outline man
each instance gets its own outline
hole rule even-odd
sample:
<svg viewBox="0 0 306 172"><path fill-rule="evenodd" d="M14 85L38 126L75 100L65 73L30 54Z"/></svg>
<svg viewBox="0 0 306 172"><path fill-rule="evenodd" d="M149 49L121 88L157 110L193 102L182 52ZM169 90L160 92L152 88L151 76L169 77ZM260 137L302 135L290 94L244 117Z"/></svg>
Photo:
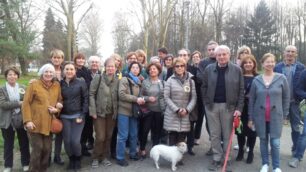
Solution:
<svg viewBox="0 0 306 172"><path fill-rule="evenodd" d="M299 164L299 163L303 158L304 153L306 148L306 115L304 114L304 121L303 130L299 136L296 144L296 148L294 153L293 154L292 158L288 163L290 167L297 168ZM301 74L296 88L295 91L296 96L301 100L306 99L306 70L304 70ZM305 113L306 113L306 112L302 112Z"/></svg>
<svg viewBox="0 0 306 172"><path fill-rule="evenodd" d="M168 53L167 49L164 47L160 48L158 50L158 56L160 60L161 65L163 66L164 64L164 60Z"/></svg>
<svg viewBox="0 0 306 172"><path fill-rule="evenodd" d="M203 80L201 88L203 101L204 101L209 127L211 134L211 138L213 153L213 160L212 164L207 168L211 171L217 171L221 166L221 162L225 155L229 141L230 136L233 125L232 126L234 116L240 116L243 107L244 95L244 83L241 68L231 62L230 61L230 50L226 45L221 45L215 48L216 59L217 63L211 64L207 66L204 72ZM229 161L226 170L228 172L232 171L232 166ZM221 142L221 136L223 139L223 147L222 149Z"/></svg>
<svg viewBox="0 0 306 172"><path fill-rule="evenodd" d="M85 156L89 156L91 155L88 150L94 149L93 148L94 141L93 134L93 119L88 115L90 114L86 114L85 119L85 124L82 133L81 137L82 155ZM90 56L88 60L89 66L88 72L87 75L89 75L89 81L84 80L87 82L91 82L91 81L94 77L96 74L100 74L100 68L101 64L100 59L98 56ZM88 83L88 87L90 84L91 83Z"/></svg>
<svg viewBox="0 0 306 172"><path fill-rule="evenodd" d="M292 149L291 148L293 156L295 154L297 142L300 134L299 132L299 128L301 123L301 117L299 111L299 103L296 94L292 91L297 87L297 83L299 79L300 75L300 74L305 68L305 66L301 63L296 60L297 55L297 49L294 45L290 45L285 48L284 55L284 60L276 65L274 69L275 72L281 73L285 75L289 84L290 92L290 98L289 117L288 115L290 122L292 131L291 132L291 136L293 144Z"/></svg>
<svg viewBox="0 0 306 172"><path fill-rule="evenodd" d="M210 41L207 45L207 53L208 57L201 60L198 66L197 71L197 83L202 84L202 80L204 75L205 68L210 64L216 63L215 49L218 45L218 43L214 41ZM206 123L206 128L209 135L210 137L210 132L207 119L207 115L206 115L204 106L203 104L203 109L201 113L199 111L199 114L198 119L195 126L195 145L199 145L200 144L199 140L200 140L201 133L203 121L204 116L205 117ZM211 146L207 153L205 154L209 156L213 154L213 153ZM203 101L201 97L199 95L198 97L200 102L202 102Z"/></svg>

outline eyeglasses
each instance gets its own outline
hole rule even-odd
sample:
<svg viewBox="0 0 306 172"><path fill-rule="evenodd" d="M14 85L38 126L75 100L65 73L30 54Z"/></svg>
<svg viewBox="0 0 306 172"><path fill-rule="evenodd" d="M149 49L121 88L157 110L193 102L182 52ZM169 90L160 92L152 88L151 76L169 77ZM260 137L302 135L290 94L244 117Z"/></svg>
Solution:
<svg viewBox="0 0 306 172"><path fill-rule="evenodd" d="M175 65L175 68L184 68L186 66L184 65Z"/></svg>
<svg viewBox="0 0 306 172"><path fill-rule="evenodd" d="M179 54L180 58L182 55L184 57L189 55L187 54Z"/></svg>

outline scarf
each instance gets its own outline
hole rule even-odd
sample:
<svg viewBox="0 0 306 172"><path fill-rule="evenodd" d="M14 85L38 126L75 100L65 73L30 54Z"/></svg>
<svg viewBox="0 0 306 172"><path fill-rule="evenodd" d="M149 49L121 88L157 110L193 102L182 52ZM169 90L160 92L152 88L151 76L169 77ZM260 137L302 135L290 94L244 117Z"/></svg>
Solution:
<svg viewBox="0 0 306 172"><path fill-rule="evenodd" d="M139 83L139 79L138 76L136 76L130 72L129 71L129 75L136 85L137 84Z"/></svg>
<svg viewBox="0 0 306 172"><path fill-rule="evenodd" d="M19 103L20 99L19 86L17 82L14 87L9 84L6 81L6 89L8 93L9 99L11 101L18 101ZM13 110L17 113L21 112L20 111L20 108L16 108Z"/></svg>

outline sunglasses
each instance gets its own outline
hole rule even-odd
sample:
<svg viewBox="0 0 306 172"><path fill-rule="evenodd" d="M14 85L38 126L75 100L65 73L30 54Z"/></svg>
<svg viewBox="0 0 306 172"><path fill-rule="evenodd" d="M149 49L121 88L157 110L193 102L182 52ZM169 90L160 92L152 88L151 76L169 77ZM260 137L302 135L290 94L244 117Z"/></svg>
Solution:
<svg viewBox="0 0 306 172"><path fill-rule="evenodd" d="M175 65L175 68L184 68L186 66L184 65Z"/></svg>

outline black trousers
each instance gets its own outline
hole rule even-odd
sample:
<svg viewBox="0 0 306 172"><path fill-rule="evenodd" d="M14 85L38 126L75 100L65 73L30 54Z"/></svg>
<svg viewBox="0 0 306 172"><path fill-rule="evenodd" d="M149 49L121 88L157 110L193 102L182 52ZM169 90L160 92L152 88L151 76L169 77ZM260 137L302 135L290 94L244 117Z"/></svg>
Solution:
<svg viewBox="0 0 306 172"><path fill-rule="evenodd" d="M163 116L161 112L155 112L151 111L148 115L140 119L140 126L139 130L140 138L139 136L140 146L140 150L145 150L145 148L147 143L147 139L149 131L151 130L153 146L159 144L161 141L163 125Z"/></svg>
<svg viewBox="0 0 306 172"><path fill-rule="evenodd" d="M88 143L93 145L94 144L93 131L93 121L92 117L87 114L85 117L85 123L82 133L81 137L81 141L82 149L85 149L86 148L86 144Z"/></svg>
<svg viewBox="0 0 306 172"><path fill-rule="evenodd" d="M9 128L5 129L2 128L1 130L2 132L2 136L4 140L4 167L7 168L12 168L13 166L13 151L14 145L15 131L11 125ZM29 142L28 135L27 137L27 132L22 128L18 129L16 129L17 136L19 144L19 146L21 154L21 162L22 166L28 166L30 161Z"/></svg>
<svg viewBox="0 0 306 172"><path fill-rule="evenodd" d="M182 132L170 131L169 134L169 145L171 146L175 145L180 142L184 142L187 134L187 132Z"/></svg>
<svg viewBox="0 0 306 172"><path fill-rule="evenodd" d="M201 135L202 128L204 116L205 118L206 124L206 128L209 135L210 135L210 133L209 129L206 115L202 100L201 101L197 101L198 107L197 105L198 109L198 118L195 124L194 134L194 138L197 139L199 139Z"/></svg>
<svg viewBox="0 0 306 172"><path fill-rule="evenodd" d="M187 134L187 144L188 150L192 150L192 149L194 145L195 136L194 135L195 121L190 121L190 130Z"/></svg>

